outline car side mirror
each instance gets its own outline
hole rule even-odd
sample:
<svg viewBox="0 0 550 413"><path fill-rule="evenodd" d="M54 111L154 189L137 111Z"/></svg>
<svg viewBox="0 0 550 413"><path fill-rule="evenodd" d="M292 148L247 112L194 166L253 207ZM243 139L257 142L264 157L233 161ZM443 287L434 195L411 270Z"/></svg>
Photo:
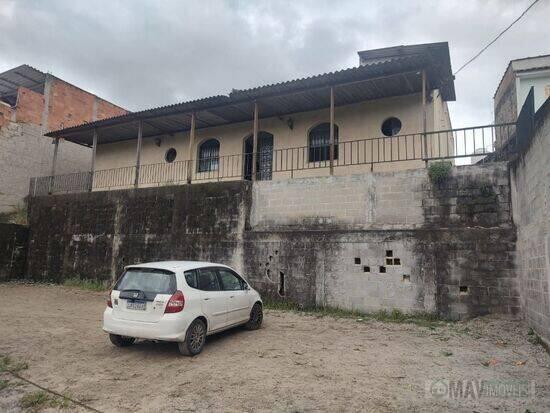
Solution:
<svg viewBox="0 0 550 413"><path fill-rule="evenodd" d="M250 288L248 284L246 282L244 285L244 288L242 289L246 290L250 290Z"/></svg>

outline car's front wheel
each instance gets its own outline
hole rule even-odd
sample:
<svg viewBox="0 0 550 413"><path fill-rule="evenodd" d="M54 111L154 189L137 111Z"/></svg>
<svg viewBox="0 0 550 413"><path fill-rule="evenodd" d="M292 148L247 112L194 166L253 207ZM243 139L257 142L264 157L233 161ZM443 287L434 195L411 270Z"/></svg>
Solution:
<svg viewBox="0 0 550 413"><path fill-rule="evenodd" d="M263 312L262 305L258 302L256 303L255 303L251 311L249 320L245 325L245 327L249 330L255 330L260 328L263 320Z"/></svg>
<svg viewBox="0 0 550 413"><path fill-rule="evenodd" d="M185 341L178 343L178 347L181 354L188 356L194 356L200 353L204 346L206 338L206 326L204 322L199 319L195 319L191 324L187 330L186 334Z"/></svg>
<svg viewBox="0 0 550 413"><path fill-rule="evenodd" d="M119 336L121 335L110 334L109 336L110 340L115 346L120 347L124 347L132 345L135 341L135 338L129 337Z"/></svg>

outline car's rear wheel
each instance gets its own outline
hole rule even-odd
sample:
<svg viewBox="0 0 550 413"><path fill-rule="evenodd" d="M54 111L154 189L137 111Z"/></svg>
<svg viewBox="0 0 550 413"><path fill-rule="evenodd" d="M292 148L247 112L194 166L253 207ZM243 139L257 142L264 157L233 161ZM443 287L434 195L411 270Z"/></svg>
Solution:
<svg viewBox="0 0 550 413"><path fill-rule="evenodd" d="M206 338L206 325L201 319L195 319L191 324L187 330L186 334L185 341L178 343L178 347L181 354L188 356L194 356L200 353L204 346Z"/></svg>
<svg viewBox="0 0 550 413"><path fill-rule="evenodd" d="M249 320L245 325L245 327L249 330L255 330L260 328L263 320L263 312L262 305L258 302L259 303L255 303L251 311Z"/></svg>
<svg viewBox="0 0 550 413"><path fill-rule="evenodd" d="M120 347L124 347L132 345L135 341L137 339L130 337L126 337L118 335L112 334L109 335L110 340L115 346Z"/></svg>

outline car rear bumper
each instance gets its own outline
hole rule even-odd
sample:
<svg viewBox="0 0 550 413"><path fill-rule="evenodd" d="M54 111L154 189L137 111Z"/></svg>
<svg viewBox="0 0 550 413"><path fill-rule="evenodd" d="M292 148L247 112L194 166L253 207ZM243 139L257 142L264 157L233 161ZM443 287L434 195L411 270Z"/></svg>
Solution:
<svg viewBox="0 0 550 413"><path fill-rule="evenodd" d="M167 341L183 341L188 327L192 320L190 320L180 314L165 314L162 319L157 322L147 322L124 320L113 317L113 313L111 308L105 308L103 319L103 329L106 333L136 338Z"/></svg>

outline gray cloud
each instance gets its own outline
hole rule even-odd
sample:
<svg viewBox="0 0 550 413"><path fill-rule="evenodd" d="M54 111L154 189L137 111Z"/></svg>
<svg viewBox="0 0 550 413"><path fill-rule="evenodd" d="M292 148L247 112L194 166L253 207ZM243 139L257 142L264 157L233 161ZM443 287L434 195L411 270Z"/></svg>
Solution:
<svg viewBox="0 0 550 413"><path fill-rule="evenodd" d="M226 94L233 88L245 88L334 70L357 65L357 50L420 42L449 41L453 66L455 70L516 17L531 1L494 0L398 1L387 2L358 0L342 1L317 0L227 1L81 1L0 0L0 72L25 62L46 71L132 110L137 110L217 94ZM454 127L491 122L492 116L492 96L509 60L520 57L550 53L547 35L547 23L550 19L550 2L542 0L511 30L483 55L456 77L457 102L450 104Z"/></svg>

